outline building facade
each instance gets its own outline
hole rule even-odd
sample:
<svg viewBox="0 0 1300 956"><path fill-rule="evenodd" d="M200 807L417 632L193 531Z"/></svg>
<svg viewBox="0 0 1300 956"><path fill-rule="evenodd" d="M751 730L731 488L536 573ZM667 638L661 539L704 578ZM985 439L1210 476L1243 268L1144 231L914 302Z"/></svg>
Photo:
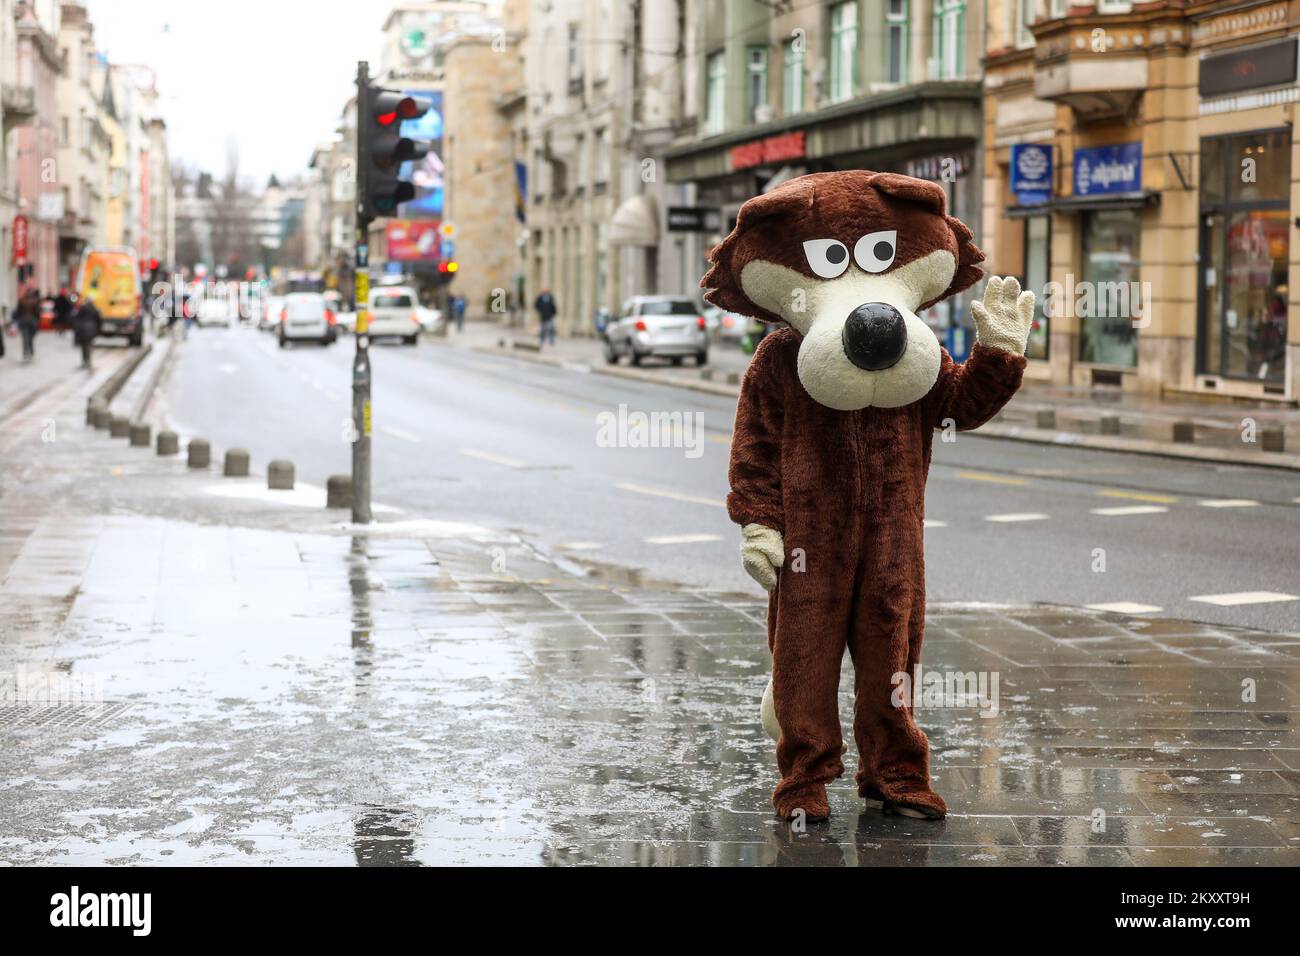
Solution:
<svg viewBox="0 0 1300 956"><path fill-rule="evenodd" d="M17 205L26 222L29 273L27 279L43 292L56 290L64 280L59 260L60 172L56 157L59 130L57 123L57 83L63 71L63 61L56 38L58 34L59 10L56 5L20 2L16 8L17 84L32 91L33 114L30 121L16 130Z"/></svg>
<svg viewBox="0 0 1300 956"><path fill-rule="evenodd" d="M1297 83L1300 6L1281 0L1225 3L1164 0L1134 3L1099 0L1000 2L990 2L984 140L984 244L997 250L998 264L1044 295L1029 352L1031 378L1079 386L1108 385L1142 392L1289 401L1300 399L1296 368L1300 355L1300 251L1292 237L1293 210L1300 201L1292 128L1300 87Z"/></svg>
<svg viewBox="0 0 1300 956"><path fill-rule="evenodd" d="M959 0L842 0L805 4L771 4L750 0L694 3L685 59L692 135L667 151L667 180L683 187L680 223L692 253L681 281L704 274L706 251L732 228L741 204L786 180L807 173L853 169L900 172L941 183L948 195L950 212L966 221L978 235L980 214L981 63L984 3ZM930 309L925 318L958 354L968 346L970 292Z"/></svg>
<svg viewBox="0 0 1300 956"><path fill-rule="evenodd" d="M100 81L102 72L94 39L94 30L83 5L67 3L62 5L59 41L66 68L59 79L57 95L58 146L57 157L63 208L59 224L59 256L65 274L75 267L86 245L107 239L108 164L112 149L110 133L105 123Z"/></svg>
<svg viewBox="0 0 1300 956"><path fill-rule="evenodd" d="M16 260L15 229L24 234L28 217L19 205L18 174L18 129L31 123L35 116L35 95L30 85L20 81L18 66L17 0L0 0L0 257L0 309L5 316L18 298L19 265L25 267L25 263ZM19 237L18 244L25 244L25 239Z"/></svg>

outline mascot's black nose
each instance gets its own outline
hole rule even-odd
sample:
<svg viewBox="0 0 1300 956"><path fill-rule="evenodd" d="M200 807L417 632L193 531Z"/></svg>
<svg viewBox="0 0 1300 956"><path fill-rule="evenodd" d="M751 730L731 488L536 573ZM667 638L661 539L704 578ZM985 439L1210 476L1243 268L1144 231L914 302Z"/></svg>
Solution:
<svg viewBox="0 0 1300 956"><path fill-rule="evenodd" d="M855 366L864 370L879 371L894 366L902 357L907 347L907 331L904 318L897 309L886 303L873 302L860 305L850 313L843 328L842 341L846 355Z"/></svg>

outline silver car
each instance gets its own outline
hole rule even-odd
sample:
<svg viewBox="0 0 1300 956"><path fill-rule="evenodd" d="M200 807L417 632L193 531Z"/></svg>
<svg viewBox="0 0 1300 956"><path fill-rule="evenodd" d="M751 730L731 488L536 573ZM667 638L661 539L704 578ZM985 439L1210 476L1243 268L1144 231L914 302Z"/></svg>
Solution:
<svg viewBox="0 0 1300 956"><path fill-rule="evenodd" d="M625 302L620 317L606 326L604 352L607 363L614 364L625 355L633 365L640 365L646 357L663 357L679 365L685 356L692 356L698 366L707 364L709 339L706 322L698 307L689 297L653 295L632 297Z"/></svg>

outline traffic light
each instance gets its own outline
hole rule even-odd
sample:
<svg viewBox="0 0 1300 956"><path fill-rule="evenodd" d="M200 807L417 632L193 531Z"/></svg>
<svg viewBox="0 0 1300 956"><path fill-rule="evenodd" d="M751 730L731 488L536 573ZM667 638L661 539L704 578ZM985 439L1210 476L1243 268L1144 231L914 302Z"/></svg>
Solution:
<svg viewBox="0 0 1300 956"><path fill-rule="evenodd" d="M360 215L368 220L396 216L398 206L415 198L415 185L400 179L402 164L425 157L430 148L430 143L405 137L401 132L401 123L423 117L432 107L432 100L374 86L367 80L358 86L358 198Z"/></svg>
<svg viewBox="0 0 1300 956"><path fill-rule="evenodd" d="M458 271L459 267L458 263L454 260L447 260L439 263L438 268L439 274L436 281L438 285L446 285L450 283Z"/></svg>

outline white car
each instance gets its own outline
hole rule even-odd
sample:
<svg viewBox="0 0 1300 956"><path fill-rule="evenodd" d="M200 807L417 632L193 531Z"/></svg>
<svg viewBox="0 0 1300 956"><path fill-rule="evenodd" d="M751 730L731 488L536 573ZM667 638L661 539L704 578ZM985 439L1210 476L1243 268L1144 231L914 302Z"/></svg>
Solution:
<svg viewBox="0 0 1300 956"><path fill-rule="evenodd" d="M258 328L265 331L273 330L278 328L280 314L283 309L285 300L283 296L271 296L265 299L263 310L258 322Z"/></svg>
<svg viewBox="0 0 1300 956"><path fill-rule="evenodd" d="M441 310L433 307L417 306L416 311L421 329L425 332L432 334L438 334L443 327L444 323Z"/></svg>
<svg viewBox="0 0 1300 956"><path fill-rule="evenodd" d="M278 340L282 349L291 341L310 340L327 346L336 340L335 316L327 306L324 297L318 293L292 293L285 297L279 321Z"/></svg>
<svg viewBox="0 0 1300 956"><path fill-rule="evenodd" d="M200 300L195 318L199 327L217 326L230 327L238 320L238 311L237 306L233 307L225 297L215 297L208 293Z"/></svg>
<svg viewBox="0 0 1300 956"><path fill-rule="evenodd" d="M399 337L408 345L416 345L422 327L418 310L418 301L414 289L406 286L388 286L372 289L369 298L369 333L372 338Z"/></svg>

